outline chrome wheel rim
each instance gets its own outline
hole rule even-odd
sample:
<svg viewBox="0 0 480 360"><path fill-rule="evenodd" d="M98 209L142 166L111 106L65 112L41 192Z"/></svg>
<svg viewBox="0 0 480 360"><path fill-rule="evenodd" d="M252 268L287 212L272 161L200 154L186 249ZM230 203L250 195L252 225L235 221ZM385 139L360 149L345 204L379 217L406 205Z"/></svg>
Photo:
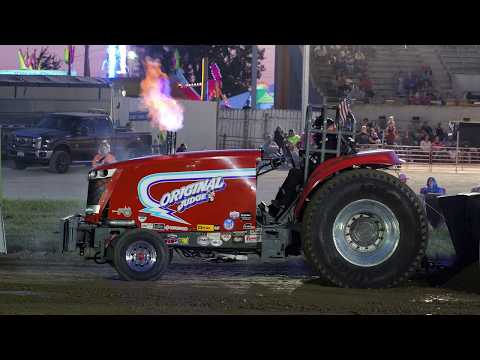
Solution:
<svg viewBox="0 0 480 360"><path fill-rule="evenodd" d="M132 270L138 272L144 272L148 271L153 268L157 260L157 254L155 249L150 243L143 241L136 241L129 246L126 251L125 257L128 267Z"/></svg>
<svg viewBox="0 0 480 360"><path fill-rule="evenodd" d="M343 258L352 264L363 267L369 267L378 265L390 258L397 248L400 238L400 228L398 220L390 208L380 202L369 199L361 199L353 202L347 205L340 211L335 220L333 227L333 239L336 249Z"/></svg>

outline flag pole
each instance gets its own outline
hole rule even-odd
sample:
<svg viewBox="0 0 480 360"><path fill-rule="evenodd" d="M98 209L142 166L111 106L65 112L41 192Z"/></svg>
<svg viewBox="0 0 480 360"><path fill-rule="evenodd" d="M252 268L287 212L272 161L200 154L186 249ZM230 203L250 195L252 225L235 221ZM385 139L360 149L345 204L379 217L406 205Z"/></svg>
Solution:
<svg viewBox="0 0 480 360"><path fill-rule="evenodd" d="M303 50L303 56L302 79L302 101L301 106L302 116L302 120L305 127L304 130L304 140L307 157L305 155L305 159L304 182L306 182L308 177L308 158L308 154L310 141L309 136L310 132L309 130L311 126L307 117L307 112L309 96L309 75L310 45L304 45Z"/></svg>

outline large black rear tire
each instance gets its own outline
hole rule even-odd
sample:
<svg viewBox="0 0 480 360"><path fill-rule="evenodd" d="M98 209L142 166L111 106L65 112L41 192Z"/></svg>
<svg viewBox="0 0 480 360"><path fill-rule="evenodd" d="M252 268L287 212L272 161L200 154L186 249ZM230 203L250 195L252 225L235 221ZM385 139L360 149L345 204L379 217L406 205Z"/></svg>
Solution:
<svg viewBox="0 0 480 360"><path fill-rule="evenodd" d="M130 281L146 281L159 279L165 271L168 265L170 257L169 250L162 237L153 231L142 229L128 230L120 236L113 244L113 264L122 279Z"/></svg>
<svg viewBox="0 0 480 360"><path fill-rule="evenodd" d="M393 176L382 171L367 169L355 169L340 174L327 181L313 196L304 213L302 233L303 247L306 259L322 278L340 287L377 288L395 286L410 277L419 266L424 255L428 237L428 227L424 210L418 198L412 190Z"/></svg>

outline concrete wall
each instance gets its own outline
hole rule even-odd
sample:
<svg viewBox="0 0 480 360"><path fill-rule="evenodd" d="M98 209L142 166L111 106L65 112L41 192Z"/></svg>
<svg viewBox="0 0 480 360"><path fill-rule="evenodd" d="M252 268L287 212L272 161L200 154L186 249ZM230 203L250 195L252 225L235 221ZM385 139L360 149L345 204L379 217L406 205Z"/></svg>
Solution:
<svg viewBox="0 0 480 360"><path fill-rule="evenodd" d="M427 121L432 125L436 125L439 121L446 127L449 121L458 121L464 118L469 118L473 121L480 121L480 107L448 106L427 106L413 105L409 106L405 105L386 105L356 104L351 108L356 117L357 121L360 121L366 117L370 120L377 120L381 116L385 116L394 115L399 129L404 129L414 116L420 117L420 122Z"/></svg>
<svg viewBox="0 0 480 360"><path fill-rule="evenodd" d="M206 102L182 100L178 102L184 107L184 127L177 132L177 146L182 143L186 143L189 150L211 150L216 149L217 108L217 102ZM140 98L130 98L126 97L120 100L119 117L121 126L125 125L128 120L128 112L147 111L142 105ZM150 131L155 137L159 131L154 127L152 127L149 121L133 121L135 131Z"/></svg>

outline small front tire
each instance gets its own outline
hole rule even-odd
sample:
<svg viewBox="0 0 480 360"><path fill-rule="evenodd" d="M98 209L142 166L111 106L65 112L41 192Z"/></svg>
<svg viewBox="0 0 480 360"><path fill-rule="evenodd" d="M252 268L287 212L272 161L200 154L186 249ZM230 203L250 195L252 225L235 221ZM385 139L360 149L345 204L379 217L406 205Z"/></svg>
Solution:
<svg viewBox="0 0 480 360"><path fill-rule="evenodd" d="M155 232L143 229L136 229L125 232L117 239L113 245L113 264L122 279L129 281L148 281L159 279L165 271L168 265L170 257L169 250L162 237Z"/></svg>

